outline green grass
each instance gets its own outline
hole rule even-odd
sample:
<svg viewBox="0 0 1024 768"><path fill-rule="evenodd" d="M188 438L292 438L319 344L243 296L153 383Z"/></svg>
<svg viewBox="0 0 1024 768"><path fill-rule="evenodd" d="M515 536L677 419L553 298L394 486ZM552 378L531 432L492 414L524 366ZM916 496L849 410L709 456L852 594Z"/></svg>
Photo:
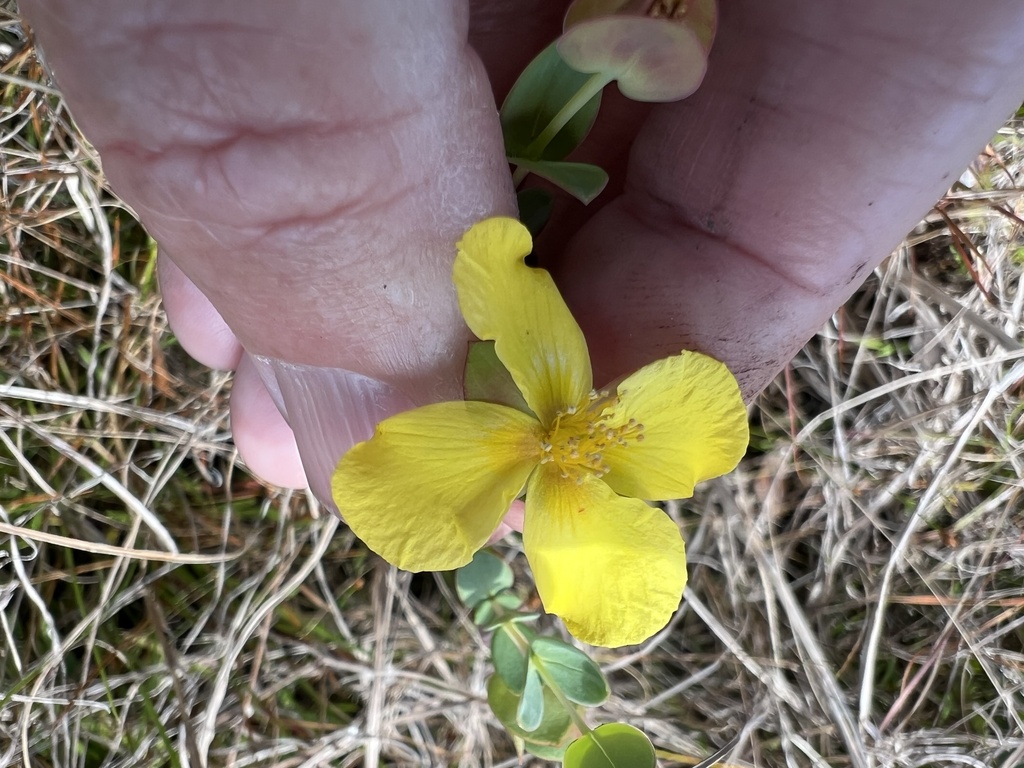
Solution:
<svg viewBox="0 0 1024 768"><path fill-rule="evenodd" d="M161 312L154 277L156 246L107 191L90 149L74 131L60 98L36 87L2 82L0 102L9 141L1 147L9 186L3 209L0 437L0 686L0 766L186 766L455 765L518 766L514 748L486 708L487 643L460 609L447 575L415 577L386 568L306 497L262 486L244 471L231 444L226 405L230 377L191 364L173 342ZM945 210L994 266L983 295L950 247L949 226L932 215L763 394L752 413L752 447L738 472L703 487L695 499L668 507L686 530L691 571L688 599L668 631L637 650L597 652L614 688L605 716L642 727L662 750L698 758L739 735L729 766L858 765L857 749L882 766L1024 765L1024 502L1024 403L1021 386L1022 232L993 206L1024 208L1024 197L1006 194L1007 176L981 157L974 192L990 190L992 200L950 196ZM45 76L8 15L0 35L15 51L2 72L39 83ZM992 141L1004 164L1019 174L1024 166L1024 126L1020 115ZM48 173L72 154L81 196L71 196L65 174ZM81 201L104 204L107 218L89 229Z"/></svg>

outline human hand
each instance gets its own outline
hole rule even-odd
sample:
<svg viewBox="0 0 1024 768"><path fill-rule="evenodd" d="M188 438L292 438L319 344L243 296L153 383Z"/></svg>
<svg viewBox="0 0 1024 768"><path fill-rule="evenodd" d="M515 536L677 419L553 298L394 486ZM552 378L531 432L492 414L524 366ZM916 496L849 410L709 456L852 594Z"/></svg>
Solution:
<svg viewBox="0 0 1024 768"><path fill-rule="evenodd" d="M186 350L208 366L238 368L231 407L236 443L252 469L274 483L309 486L328 502L330 473L339 456L387 414L458 394L468 334L457 311L450 276L455 241L475 220L515 210L494 105L532 56L558 34L563 5L549 1L473 3L468 38L482 60L465 44L468 10L460 3L308 3L296 5L149 1L135 4L26 0L22 2L83 130L101 151L107 176L161 244L161 281L170 322ZM590 341L597 381L607 380L683 348L702 350L728 363L748 397L756 393L856 287L945 188L1020 100L1019 87L1004 76L1024 63L1018 40L1024 11L1014 5L984 12L952 6L793 2L780 7L747 0L725 4L707 81L685 102L647 107L608 94L598 125L579 155L610 171L612 187L589 209L569 203L537 244Z"/></svg>

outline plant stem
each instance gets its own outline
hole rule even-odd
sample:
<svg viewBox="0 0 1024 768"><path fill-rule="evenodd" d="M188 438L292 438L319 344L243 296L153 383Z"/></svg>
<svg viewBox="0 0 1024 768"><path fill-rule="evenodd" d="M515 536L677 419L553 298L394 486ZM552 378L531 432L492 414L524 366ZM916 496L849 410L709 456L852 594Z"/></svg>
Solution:
<svg viewBox="0 0 1024 768"><path fill-rule="evenodd" d="M562 706L569 714L574 723L583 735L592 731L576 707L568 700L563 692L549 674L540 660L535 657L532 660L542 680Z"/></svg>
<svg viewBox="0 0 1024 768"><path fill-rule="evenodd" d="M599 72L591 76L554 116L548 124L528 146L523 154L528 159L535 159L575 115L614 78L607 73ZM518 166L513 175L513 183L517 188L530 172Z"/></svg>
<svg viewBox="0 0 1024 768"><path fill-rule="evenodd" d="M582 735L588 733L592 730L582 717L578 710L565 696L563 692L545 668L542 662L537 658L531 656L531 660L537 670L540 677L543 682L567 712ZM506 629L513 638L519 648L530 654L529 641L514 624L506 624Z"/></svg>
<svg viewBox="0 0 1024 768"><path fill-rule="evenodd" d="M517 166L512 177L514 188L518 189L518 188L529 173L530 172L521 166Z"/></svg>

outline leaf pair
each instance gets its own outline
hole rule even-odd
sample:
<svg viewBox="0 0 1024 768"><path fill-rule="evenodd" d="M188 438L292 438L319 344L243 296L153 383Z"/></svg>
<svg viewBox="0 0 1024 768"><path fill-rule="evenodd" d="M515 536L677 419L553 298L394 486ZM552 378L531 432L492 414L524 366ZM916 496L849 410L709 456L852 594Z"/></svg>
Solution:
<svg viewBox="0 0 1024 768"><path fill-rule="evenodd" d="M553 638L539 637L530 629L519 624L511 625L497 627L492 640L492 660L495 672L488 684L488 698L494 713L507 729L522 742L524 747L535 755L549 759L560 759L568 746L580 732L573 722L580 722L582 707L599 706L609 695L608 685L600 669L585 653L574 647Z"/></svg>
<svg viewBox="0 0 1024 768"><path fill-rule="evenodd" d="M502 559L486 551L479 551L471 562L456 572L456 591L463 603L473 611L476 623L494 628L490 654L495 672L488 681L487 694L492 711L521 747L542 759L561 760L566 768L655 768L655 752L649 739L638 729L621 723L606 724L590 731L582 718L582 708L600 706L610 695L608 684L599 666L583 651L558 639L540 636L525 623L538 616L516 612L522 602L512 591L514 573Z"/></svg>
<svg viewBox="0 0 1024 768"><path fill-rule="evenodd" d="M524 695L524 699L535 698L524 705L524 711L532 712L541 706L537 689L542 681L550 687L557 688L567 701L587 707L600 706L609 696L609 688L602 672L595 662L582 651L555 638L541 637L524 627L517 627L514 634L507 629L499 627L492 640L492 660L496 674L502 678L513 692ZM519 723L528 730L534 718L529 717L527 723Z"/></svg>
<svg viewBox="0 0 1024 768"><path fill-rule="evenodd" d="M717 24L716 0L672 0L668 3L645 0L576 0L567 12L561 37L541 52L525 69L507 96L500 113L508 161L518 167L514 177L517 186L529 172L543 178L588 204L605 188L609 175L597 165L564 161L589 133L599 111L603 87L615 80L624 96L637 101L662 102L679 100L693 93L702 81ZM546 193L527 201L529 219L538 219L537 211L550 207L551 194Z"/></svg>
<svg viewBox="0 0 1024 768"><path fill-rule="evenodd" d="M600 87L589 98L585 90L592 77L568 67L553 42L529 64L511 89L501 109L500 117L508 160L525 172L531 172L565 190L585 203L589 203L603 190L608 180L607 172L595 165L564 161L565 157L579 146L591 129L600 107L601 98ZM544 205L550 205L550 193L543 192Z"/></svg>
<svg viewBox="0 0 1024 768"><path fill-rule="evenodd" d="M504 561L492 554L481 550L470 563L456 572L456 589L459 597L465 605L473 611L473 618L475 623L486 629L490 629L505 621L527 620L536 618L537 614L515 614L523 600L511 590L515 579L512 571Z"/></svg>

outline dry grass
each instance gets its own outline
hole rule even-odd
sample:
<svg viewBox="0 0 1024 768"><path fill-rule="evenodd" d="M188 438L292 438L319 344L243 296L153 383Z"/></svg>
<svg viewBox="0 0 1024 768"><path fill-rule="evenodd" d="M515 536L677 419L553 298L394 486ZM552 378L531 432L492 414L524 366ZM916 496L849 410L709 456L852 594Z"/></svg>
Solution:
<svg viewBox="0 0 1024 768"><path fill-rule="evenodd" d="M410 576L384 567L307 498L264 489L237 466L226 423L226 377L190 366L169 337L152 281L155 247L105 187L94 157L72 127L58 94L50 90L12 11L0 11L2 217L0 307L0 766L176 766L517 765L511 743L489 715L482 696L487 667L486 643L459 609L446 577ZM644 728L663 750L698 759L737 737L727 764L737 766L1019 766L1024 763L1024 505L1021 498L1024 347L1018 341L1024 309L1021 175L1024 171L1024 122L1009 124L966 177L970 187L954 191L801 354L752 409L753 447L739 471L672 509L686 528L693 573L687 600L670 628L634 652L601 653L615 692L602 716L624 718ZM972 243L968 270L953 244Z"/></svg>

